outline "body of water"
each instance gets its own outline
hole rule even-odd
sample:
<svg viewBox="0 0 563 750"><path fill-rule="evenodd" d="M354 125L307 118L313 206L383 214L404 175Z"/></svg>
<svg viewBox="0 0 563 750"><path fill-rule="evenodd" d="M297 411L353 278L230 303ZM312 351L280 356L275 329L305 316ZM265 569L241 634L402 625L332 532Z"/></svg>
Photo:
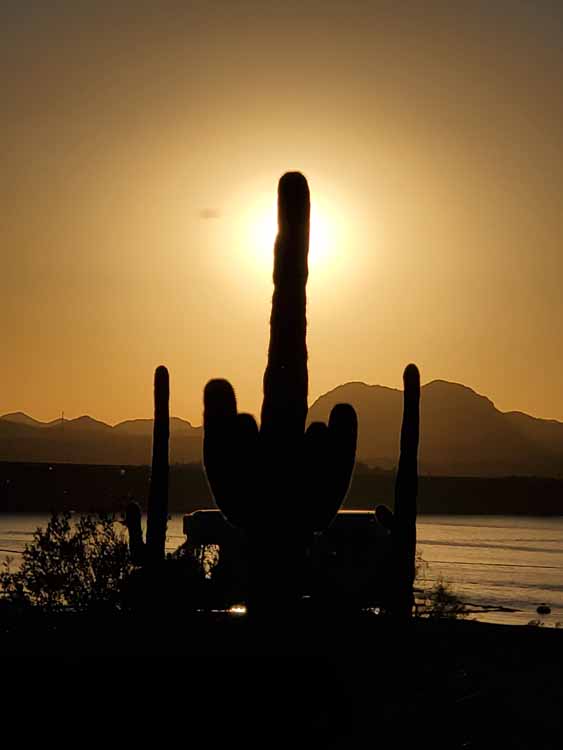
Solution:
<svg viewBox="0 0 563 750"><path fill-rule="evenodd" d="M428 565L423 584L432 584L441 576L450 583L460 598L465 602L517 609L517 612L494 612L478 615L478 619L513 624L525 624L537 618L546 626L563 625L563 517L481 516L421 516L417 525L418 548ZM536 613L537 606L543 603L550 605L551 614L543 617Z"/></svg>
<svg viewBox="0 0 563 750"><path fill-rule="evenodd" d="M418 586L429 587L440 577L447 581L462 600L476 605L509 608L517 611L480 613L471 617L494 622L525 624L537 618L547 627L563 621L563 518L492 516L421 516L418 521L418 548L426 565L422 567ZM31 542L34 529L47 525L48 515L14 514L0 514L0 565L10 555L16 567L26 544ZM185 540L182 531L182 514L173 514L168 526L167 550L173 551ZM541 617L535 611L542 602L550 606L552 614Z"/></svg>

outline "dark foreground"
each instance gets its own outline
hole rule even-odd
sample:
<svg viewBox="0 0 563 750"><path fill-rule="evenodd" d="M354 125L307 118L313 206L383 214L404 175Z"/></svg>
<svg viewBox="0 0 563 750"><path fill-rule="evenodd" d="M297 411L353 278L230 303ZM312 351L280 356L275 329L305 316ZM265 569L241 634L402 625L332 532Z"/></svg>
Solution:
<svg viewBox="0 0 563 750"><path fill-rule="evenodd" d="M16 709L34 719L24 724L27 737L56 739L58 745L82 745L84 740L115 744L199 745L202 738L208 748L258 741L263 748L281 745L349 748L384 747L479 748L560 748L562 743L563 667L563 633L557 630L453 621L413 621L403 628L367 615L326 619L309 616L267 632L253 630L244 617L202 614L149 621L145 618L64 616L4 622L1 640L2 661L3 723L6 732Z"/></svg>

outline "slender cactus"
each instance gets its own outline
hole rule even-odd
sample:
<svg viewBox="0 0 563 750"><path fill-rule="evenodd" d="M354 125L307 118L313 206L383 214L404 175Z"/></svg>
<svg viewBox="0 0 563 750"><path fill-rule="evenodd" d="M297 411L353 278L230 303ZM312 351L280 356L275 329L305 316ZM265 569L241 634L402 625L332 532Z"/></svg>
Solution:
<svg viewBox="0 0 563 750"><path fill-rule="evenodd" d="M357 416L351 405L339 404L332 410L328 424L312 423L306 431L308 383L306 335L306 286L308 275L308 257L310 202L307 181L301 173L287 173L280 180L278 188L278 231L274 251L274 289L270 322L270 342L264 380L260 431L252 415L238 413L234 391L226 380L211 380L204 390L204 464L209 484L216 503L230 523L247 530L252 552L251 571L255 601L282 596L298 596L299 578L306 546L313 533L325 529L335 516L347 493L354 465L357 434Z"/></svg>
<svg viewBox="0 0 563 750"><path fill-rule="evenodd" d="M165 366L160 366L155 370L154 383L154 415L152 463L147 520L147 540L146 544L147 562L153 564L164 560L168 512L169 456L169 373Z"/></svg>
<svg viewBox="0 0 563 750"><path fill-rule="evenodd" d="M144 564L145 558L145 547L143 539L141 520L141 510L139 505L135 502L130 502L126 508L125 519L125 524L128 530L129 544L129 548L131 559L134 565L140 566Z"/></svg>
<svg viewBox="0 0 563 750"><path fill-rule="evenodd" d="M419 407L420 403L420 375L417 367L413 364L409 364L403 373L404 391L404 402L400 444L400 455L395 487L395 504L393 513L384 505L377 507L376 514L379 521L391 531L392 545L392 571L390 585L390 609L396 617L406 618L411 616L414 602L413 589L415 574L417 500L418 484Z"/></svg>

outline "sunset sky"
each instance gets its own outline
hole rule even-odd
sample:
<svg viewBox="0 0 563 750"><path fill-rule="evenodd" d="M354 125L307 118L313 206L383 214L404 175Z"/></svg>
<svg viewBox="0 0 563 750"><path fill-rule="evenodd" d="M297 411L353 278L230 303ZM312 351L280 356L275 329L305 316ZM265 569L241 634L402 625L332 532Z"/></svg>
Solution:
<svg viewBox="0 0 563 750"><path fill-rule="evenodd" d="M313 216L313 255L309 287L310 400L343 382L357 380L399 387L404 364L417 362L424 382L437 378L461 382L490 397L500 407L563 420L563 5L560 1L338 2L333 1L99 2L7 0L0 11L2 260L0 273L2 370L0 381L0 413L22 409L40 420L89 414L109 422L151 415L153 369L161 363L170 367L172 413L200 424L203 386L210 377L228 377L235 387L241 408L258 414L268 338L275 197L278 178L287 170L301 170L310 182Z"/></svg>

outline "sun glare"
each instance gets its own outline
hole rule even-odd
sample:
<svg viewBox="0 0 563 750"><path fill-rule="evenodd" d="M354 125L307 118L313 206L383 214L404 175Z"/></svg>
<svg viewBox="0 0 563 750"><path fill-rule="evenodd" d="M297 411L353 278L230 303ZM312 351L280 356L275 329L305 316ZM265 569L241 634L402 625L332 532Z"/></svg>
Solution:
<svg viewBox="0 0 563 750"><path fill-rule="evenodd" d="M214 242L218 252L212 255L220 269L228 278L232 287L233 283L238 287L242 297L253 305L257 299L251 290L258 290L263 300L270 294L272 279L275 240L277 235L277 208L275 191L267 190L264 182L242 185L229 200L231 221L216 225L217 232ZM337 283L341 297L360 266L357 253L360 221L354 212L350 211L344 198L333 190L320 193L311 182L311 208L308 287L310 301L321 300L315 294L322 291L322 299L326 299L326 288ZM239 267L239 273L233 274L233 262Z"/></svg>
<svg viewBox="0 0 563 750"><path fill-rule="evenodd" d="M249 248L250 252L248 258L260 273L272 270L274 244L277 233L277 209L275 204L268 206L260 206L248 219ZM312 204L311 211L309 255L309 270L317 274L327 272L335 260L335 252L336 228L326 207Z"/></svg>

